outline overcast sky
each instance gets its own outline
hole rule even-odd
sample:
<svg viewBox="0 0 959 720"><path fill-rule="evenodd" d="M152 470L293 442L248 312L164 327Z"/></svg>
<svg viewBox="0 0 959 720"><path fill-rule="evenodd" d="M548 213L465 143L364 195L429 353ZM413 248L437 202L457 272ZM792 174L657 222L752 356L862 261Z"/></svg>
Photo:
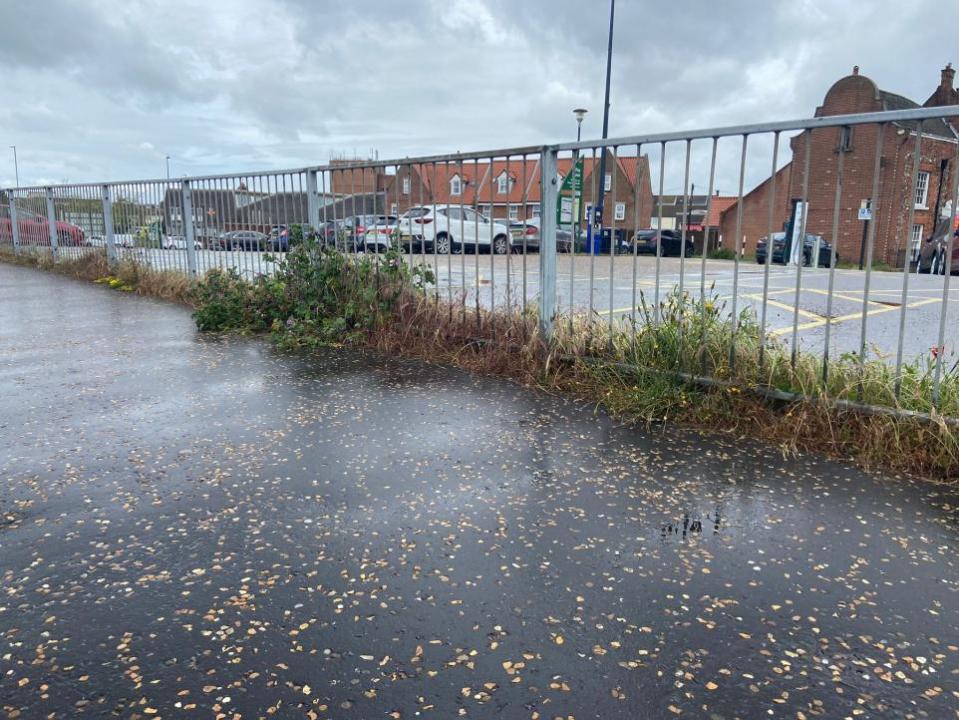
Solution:
<svg viewBox="0 0 959 720"><path fill-rule="evenodd" d="M11 144L18 147L21 184L163 177L168 153L174 176L295 167L326 162L332 155L368 155L375 150L382 158L549 143L575 138L574 106L591 109L583 128L585 138L600 137L608 6L603 0L275 0L0 0L0 75L5 99L0 104L0 187L15 183ZM949 60L959 64L955 21L942 16L943 3L929 0L768 0L674 0L670 2L619 0L616 6L610 136L811 116L829 86L857 64L883 88L923 101L938 84L940 68ZM723 161L717 186L733 193L735 162ZM750 163L757 171L768 166L768 154Z"/></svg>

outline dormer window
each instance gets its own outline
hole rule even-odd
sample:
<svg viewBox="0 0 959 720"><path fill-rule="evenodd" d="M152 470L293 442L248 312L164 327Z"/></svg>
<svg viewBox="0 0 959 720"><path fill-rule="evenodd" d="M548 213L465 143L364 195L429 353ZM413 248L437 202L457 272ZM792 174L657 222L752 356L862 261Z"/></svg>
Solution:
<svg viewBox="0 0 959 720"><path fill-rule="evenodd" d="M504 172L499 176L498 181L498 194L507 194L509 191L509 179L508 175Z"/></svg>
<svg viewBox="0 0 959 720"><path fill-rule="evenodd" d="M460 196L462 193L462 179L458 176L454 176L450 181L450 194L453 196Z"/></svg>

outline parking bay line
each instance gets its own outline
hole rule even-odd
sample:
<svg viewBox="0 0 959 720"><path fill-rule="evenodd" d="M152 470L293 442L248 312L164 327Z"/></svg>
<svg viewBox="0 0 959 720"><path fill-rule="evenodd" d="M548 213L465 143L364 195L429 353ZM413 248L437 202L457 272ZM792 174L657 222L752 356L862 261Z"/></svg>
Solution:
<svg viewBox="0 0 959 720"><path fill-rule="evenodd" d="M799 331L814 329L827 325L827 319L823 318L822 319L798 325L796 329ZM862 318L862 311L832 318L831 323L833 325L848 321ZM868 317L893 311L900 310L901 306L884 305L884 306L871 310L866 313ZM917 301L906 306L907 310L930 304L940 302L940 298L932 298L918 301ZM781 336L792 332L793 328L792 326L769 331L769 335L775 337Z"/></svg>

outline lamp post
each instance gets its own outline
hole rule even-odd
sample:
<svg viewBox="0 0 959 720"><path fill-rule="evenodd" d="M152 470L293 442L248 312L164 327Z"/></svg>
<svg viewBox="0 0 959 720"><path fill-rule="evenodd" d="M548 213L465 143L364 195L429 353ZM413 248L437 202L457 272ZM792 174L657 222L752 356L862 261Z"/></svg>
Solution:
<svg viewBox="0 0 959 720"><path fill-rule="evenodd" d="M8 147L10 147L13 151L14 162L15 168L15 182L16 188L19 188L19 176L18 167L17 152L15 144Z"/></svg>
<svg viewBox="0 0 959 720"><path fill-rule="evenodd" d="M608 136L608 126L610 102L611 63L613 42L615 0L610 0L610 17L608 41L605 92L602 139L606 140ZM599 198L594 209L594 215L590 226L592 231L601 230L606 190L605 186L607 149L604 144L602 148L598 182L599 188ZM592 240L590 237L590 252L593 253ZM611 237L610 252L613 253L613 242Z"/></svg>
<svg viewBox="0 0 959 720"><path fill-rule="evenodd" d="M586 114L587 114L588 110L584 108L578 108L573 110L574 115L576 119L577 125L577 142L579 142L581 138L581 129L582 123Z"/></svg>
<svg viewBox="0 0 959 720"><path fill-rule="evenodd" d="M166 155L165 159L166 161L166 176L169 181L170 178L170 159L171 159L169 155Z"/></svg>
<svg viewBox="0 0 959 720"><path fill-rule="evenodd" d="M580 227L579 223L580 219L580 204L581 198L579 197L580 191L576 185L574 186L572 229L572 237L569 251L571 255L575 252L576 244L579 238ZM588 111L586 108L576 108L573 111L577 124L577 143L581 138L581 129L584 118ZM575 165L570 169L574 179L576 176L576 166Z"/></svg>

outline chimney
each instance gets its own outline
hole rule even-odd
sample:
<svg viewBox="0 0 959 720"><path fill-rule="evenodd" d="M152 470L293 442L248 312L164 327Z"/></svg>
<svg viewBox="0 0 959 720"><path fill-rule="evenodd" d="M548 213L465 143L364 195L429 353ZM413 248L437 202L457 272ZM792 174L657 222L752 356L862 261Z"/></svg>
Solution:
<svg viewBox="0 0 959 720"><path fill-rule="evenodd" d="M954 86L955 70L950 62L941 72L941 82L940 87L946 91L951 92Z"/></svg>
<svg viewBox="0 0 959 720"><path fill-rule="evenodd" d="M856 66L854 66L852 71L852 75L857 76L859 75L860 68L857 64Z"/></svg>

